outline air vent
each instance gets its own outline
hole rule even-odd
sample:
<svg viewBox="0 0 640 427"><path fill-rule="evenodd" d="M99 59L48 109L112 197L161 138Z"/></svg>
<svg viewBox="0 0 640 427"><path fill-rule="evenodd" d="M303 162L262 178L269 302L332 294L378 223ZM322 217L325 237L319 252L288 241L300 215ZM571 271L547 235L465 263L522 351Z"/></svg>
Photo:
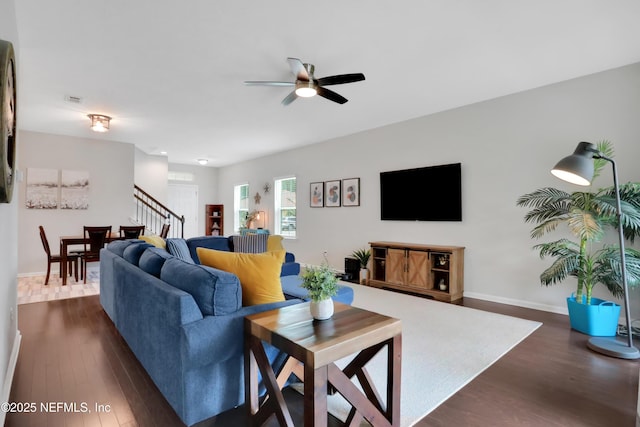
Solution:
<svg viewBox="0 0 640 427"><path fill-rule="evenodd" d="M66 101L71 103L80 104L82 103L82 98L77 96L66 95L65 98Z"/></svg>

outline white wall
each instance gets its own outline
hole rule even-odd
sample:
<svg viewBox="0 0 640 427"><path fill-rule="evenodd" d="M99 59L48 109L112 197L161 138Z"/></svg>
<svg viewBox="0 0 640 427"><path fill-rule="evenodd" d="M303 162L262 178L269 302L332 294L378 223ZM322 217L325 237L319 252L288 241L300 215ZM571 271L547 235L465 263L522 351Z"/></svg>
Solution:
<svg viewBox="0 0 640 427"><path fill-rule="evenodd" d="M46 270L46 256L39 238L38 225L44 226L52 251L57 252L59 236L70 235L81 235L83 225L111 225L115 231L121 225L130 224L134 177L134 146L130 144L82 138L21 131L19 168L25 172L25 179L16 186L16 195L20 220L18 224L18 231L20 238L18 245L18 274L43 274ZM83 170L89 172L90 187L89 206L88 210L68 210L56 209L50 210L28 209L25 206L26 185L28 177L28 168L46 168L62 170Z"/></svg>
<svg viewBox="0 0 640 427"><path fill-rule="evenodd" d="M170 181L171 184L175 184L194 185L198 186L198 211L197 230L200 235L205 235L205 204L216 204L220 203L218 196L218 168L172 163L168 165L170 171L191 173L194 177L194 181Z"/></svg>
<svg viewBox="0 0 640 427"><path fill-rule="evenodd" d="M12 203L0 203L0 237L3 243L0 247L0 258L2 262L0 270L0 378L2 382L0 401L4 402L8 401L11 384L17 356L19 350L20 336L17 326L17 271L18 259L16 250L18 243L18 220L17 185L13 193ZM13 0L0 0L0 39L11 42L16 52L17 84L18 94L20 89L20 61L17 50L19 46L15 16L15 5ZM22 151L19 144L22 136L19 131L16 140L17 144L17 158L20 158ZM0 424L4 424L5 413L0 411ZM18 123L20 118L18 102Z"/></svg>
<svg viewBox="0 0 640 427"><path fill-rule="evenodd" d="M166 156L153 155L149 155L136 148L135 151L135 161L134 182L146 192L161 203L166 205L168 193L167 189L168 171L168 161Z"/></svg>
<svg viewBox="0 0 640 427"><path fill-rule="evenodd" d="M640 115L640 63L629 66L384 127L220 169L220 197L228 210L233 204L233 185L249 181L251 195L260 190L265 181L272 182L274 177L292 174L298 177L298 239L285 241L285 245L302 262L319 264L323 250L327 250L332 267L343 269L344 257L373 240L384 240L465 246L465 295L558 312L566 312L564 298L575 289L573 281L545 289L539 283L539 274L550 262L540 260L531 248L535 243L529 237L531 226L523 221L525 210L514 205L519 196L546 185L571 190L576 189L555 179L548 171L561 158L571 153L579 141L611 140L615 146L621 181L639 181L640 135L637 119ZM381 221L379 211L379 175L381 171L442 164L462 162L463 222L399 222ZM311 182L361 177L361 207L309 208L309 186ZM430 187L416 183L416 197L429 197ZM610 169L597 182L598 186L611 185ZM270 194L262 203L272 207L273 201ZM228 214L225 228L233 226Z"/></svg>

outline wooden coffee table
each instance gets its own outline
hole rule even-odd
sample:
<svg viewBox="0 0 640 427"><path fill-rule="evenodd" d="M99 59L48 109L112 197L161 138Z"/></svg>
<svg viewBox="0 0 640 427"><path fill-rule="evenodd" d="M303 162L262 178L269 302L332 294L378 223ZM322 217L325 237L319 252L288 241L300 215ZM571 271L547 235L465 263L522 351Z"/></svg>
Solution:
<svg viewBox="0 0 640 427"><path fill-rule="evenodd" d="M312 320L308 302L252 315L245 317L245 391L246 403L252 425L261 425L274 413L282 426L294 426L281 390L292 372L304 382L304 426L326 426L328 421L327 392L337 391L353 406L345 424L356 427L363 418L374 426L400 426L401 338L401 320L335 302L335 313L331 319L320 321ZM382 399L371 380L365 366L385 346L387 353L387 375L386 400ZM262 341L272 345L290 355L277 377L267 358ZM333 362L355 353L359 353L342 371ZM260 403L258 392L258 368L262 375L267 393ZM350 379L355 376L359 380L364 394Z"/></svg>

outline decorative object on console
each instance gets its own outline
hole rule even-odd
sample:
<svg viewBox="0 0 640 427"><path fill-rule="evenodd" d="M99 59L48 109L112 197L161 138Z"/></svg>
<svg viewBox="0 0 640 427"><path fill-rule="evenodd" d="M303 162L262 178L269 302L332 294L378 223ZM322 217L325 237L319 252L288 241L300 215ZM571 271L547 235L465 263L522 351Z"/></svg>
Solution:
<svg viewBox="0 0 640 427"><path fill-rule="evenodd" d="M314 319L321 320L329 319L333 314L334 309L332 297L338 292L338 280L335 274L326 262L323 262L320 267L307 266L301 276L302 280L301 287L308 290L308 295L311 300L310 307L311 313Z"/></svg>
<svg viewBox="0 0 640 427"><path fill-rule="evenodd" d="M310 185L310 207L324 207L324 182L312 182Z"/></svg>
<svg viewBox="0 0 640 427"><path fill-rule="evenodd" d="M360 206L360 178L351 178L347 179L343 179L342 182L343 197L342 204L344 206Z"/></svg>
<svg viewBox="0 0 640 427"><path fill-rule="evenodd" d="M627 266L625 250L625 230L623 226L620 189L616 164L612 157L608 156L591 143L585 142L580 142L572 155L564 158L553 168L552 173L557 177L571 183L584 186L590 185L594 175L594 159L600 159L611 163L614 183L613 191L615 198L615 215L617 222L620 264L620 272L625 312L626 325L631 331L631 321L629 304ZM597 352L613 357L627 359L640 359L640 351L633 344L633 334L629 332L625 343L614 338L595 337L588 340L588 347Z"/></svg>
<svg viewBox="0 0 640 427"><path fill-rule="evenodd" d="M372 252L368 249L360 249L353 251L352 256L359 262L360 266L360 276L359 283L366 284L368 279L368 271L367 267Z"/></svg>
<svg viewBox="0 0 640 427"><path fill-rule="evenodd" d="M339 180L325 182L324 195L325 193L325 207L341 207L341 181Z"/></svg>
<svg viewBox="0 0 640 427"><path fill-rule="evenodd" d="M252 211L248 213L245 222L245 227L249 229L252 228L252 223L255 221L259 221L261 218L261 213L264 214L264 212L256 210L252 210Z"/></svg>

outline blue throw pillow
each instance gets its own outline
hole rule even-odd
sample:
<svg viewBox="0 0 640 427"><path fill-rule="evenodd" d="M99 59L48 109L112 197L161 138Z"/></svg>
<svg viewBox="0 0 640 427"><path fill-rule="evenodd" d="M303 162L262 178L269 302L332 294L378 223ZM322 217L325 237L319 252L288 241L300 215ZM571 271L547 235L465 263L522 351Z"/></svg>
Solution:
<svg viewBox="0 0 640 427"><path fill-rule="evenodd" d="M152 247L152 245L139 240L137 244L132 244L127 247L126 248L123 253L123 258L133 265L138 266L139 261L142 254L147 248Z"/></svg>
<svg viewBox="0 0 640 427"><path fill-rule="evenodd" d="M166 248L169 253L182 260L189 263L194 264L194 262L190 254L189 249L185 240L180 238L167 238L166 241Z"/></svg>
<svg viewBox="0 0 640 427"><path fill-rule="evenodd" d="M176 258L166 260L161 270L160 278L167 283L192 295L203 315L212 315L216 316L230 314L240 309L242 305L242 295L240 282L237 276L231 273L200 265L186 263Z"/></svg>
<svg viewBox="0 0 640 427"><path fill-rule="evenodd" d="M167 259L173 258L174 257L164 249L155 247L149 247L141 256L139 262L139 268L148 273L154 276L159 278L160 276L161 269Z"/></svg>
<svg viewBox="0 0 640 427"><path fill-rule="evenodd" d="M135 239L133 240L116 240L111 242L107 245L107 249L121 257L123 257L124 251L126 248L133 244L136 244L142 241Z"/></svg>

